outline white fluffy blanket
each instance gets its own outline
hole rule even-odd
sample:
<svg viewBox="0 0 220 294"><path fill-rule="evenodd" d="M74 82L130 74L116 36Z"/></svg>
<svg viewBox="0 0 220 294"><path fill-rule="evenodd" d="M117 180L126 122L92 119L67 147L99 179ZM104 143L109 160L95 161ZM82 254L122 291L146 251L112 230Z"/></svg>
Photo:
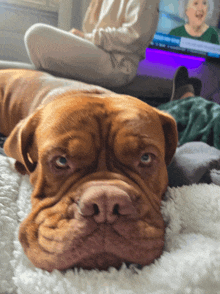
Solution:
<svg viewBox="0 0 220 294"><path fill-rule="evenodd" d="M166 194L167 200L163 202L162 211L164 218L167 223L166 236L166 245L163 255L152 264L139 270L134 267L128 269L124 266L118 271L113 268L106 272L100 272L95 270L89 271L82 270L78 271L69 270L64 273L55 270L51 273L35 268L25 256L17 239L18 226L30 209L30 200L31 188L27 176L21 176L13 169L13 160L0 155L0 279L0 293L37 294L94 294L108 294L113 293L122 294L172 294L191 293L220 294L220 187L214 184L210 185L202 184L169 189Z"/></svg>

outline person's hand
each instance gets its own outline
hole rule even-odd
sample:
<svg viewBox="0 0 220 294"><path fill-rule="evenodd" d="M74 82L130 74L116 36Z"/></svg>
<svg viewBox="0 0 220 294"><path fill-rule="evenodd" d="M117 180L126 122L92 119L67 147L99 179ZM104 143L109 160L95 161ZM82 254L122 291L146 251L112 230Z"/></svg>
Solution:
<svg viewBox="0 0 220 294"><path fill-rule="evenodd" d="M84 33L81 31L77 29L73 28L70 30L70 34L71 33L82 38L84 38Z"/></svg>

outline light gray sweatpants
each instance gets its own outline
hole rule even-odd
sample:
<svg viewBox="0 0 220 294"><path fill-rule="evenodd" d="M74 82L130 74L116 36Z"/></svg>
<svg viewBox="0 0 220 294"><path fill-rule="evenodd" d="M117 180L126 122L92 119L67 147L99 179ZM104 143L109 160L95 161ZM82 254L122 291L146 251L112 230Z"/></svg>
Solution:
<svg viewBox="0 0 220 294"><path fill-rule="evenodd" d="M162 98L171 96L173 88L173 81L165 78L155 78L150 76L140 77L136 77L137 66L127 74L118 67L113 64L110 54L96 46L91 42L63 30L44 24L35 24L27 30L25 37L25 43L28 54L32 64L17 62L0 61L0 69L15 68L25 68L44 71L56 76L83 81L87 83L94 84L110 89L117 92L136 96L139 92L139 96L148 97Z"/></svg>
<svg viewBox="0 0 220 294"><path fill-rule="evenodd" d="M96 46L91 42L66 31L44 24L35 24L28 29L24 38L27 51L30 59L37 69L43 70L53 74L82 81L93 84L94 83L104 87L119 87L128 83L135 77L138 64L134 66L130 73L124 73L116 66L112 62L110 54Z"/></svg>

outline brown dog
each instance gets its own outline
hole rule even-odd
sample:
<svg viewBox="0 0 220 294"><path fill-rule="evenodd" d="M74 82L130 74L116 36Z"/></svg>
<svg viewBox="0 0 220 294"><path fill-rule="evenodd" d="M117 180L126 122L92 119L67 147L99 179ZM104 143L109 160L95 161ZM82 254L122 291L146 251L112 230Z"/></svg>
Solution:
<svg viewBox="0 0 220 294"><path fill-rule="evenodd" d="M137 99L129 96L119 95L99 87L68 80L55 78L45 73L27 70L1 70L0 75L0 132L8 137L4 146L6 154L16 159L16 168L23 173L28 172L34 189L31 197L32 211L20 226L19 239L28 257L36 266L49 271L56 269L62 270L73 267L106 269L110 266L120 267L123 262L147 265L160 256L163 250L165 227L160 208L162 198L167 188L168 180L166 165L169 164L177 146L177 135L176 124L173 118Z"/></svg>

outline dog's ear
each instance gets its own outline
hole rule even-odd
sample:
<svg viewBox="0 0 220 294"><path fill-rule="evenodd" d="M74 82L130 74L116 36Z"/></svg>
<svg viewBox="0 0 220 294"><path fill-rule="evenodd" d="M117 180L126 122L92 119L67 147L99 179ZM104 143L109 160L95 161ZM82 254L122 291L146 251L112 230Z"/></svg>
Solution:
<svg viewBox="0 0 220 294"><path fill-rule="evenodd" d="M22 120L18 123L4 143L4 150L7 155L12 158L16 159L15 168L22 174L30 173L33 172L36 166L36 162L33 161L30 156L29 151L34 148L36 149L36 146L34 146L34 137L35 131L39 123L40 115L40 110L30 116ZM32 150L32 154L34 152L37 156L37 150Z"/></svg>
<svg viewBox="0 0 220 294"><path fill-rule="evenodd" d="M164 131L165 141L165 153L166 151L165 157L165 161L167 165L169 165L172 159L174 154L177 147L178 141L178 136L177 125L175 119L169 114L159 110L157 110L157 111L159 115L162 126Z"/></svg>

